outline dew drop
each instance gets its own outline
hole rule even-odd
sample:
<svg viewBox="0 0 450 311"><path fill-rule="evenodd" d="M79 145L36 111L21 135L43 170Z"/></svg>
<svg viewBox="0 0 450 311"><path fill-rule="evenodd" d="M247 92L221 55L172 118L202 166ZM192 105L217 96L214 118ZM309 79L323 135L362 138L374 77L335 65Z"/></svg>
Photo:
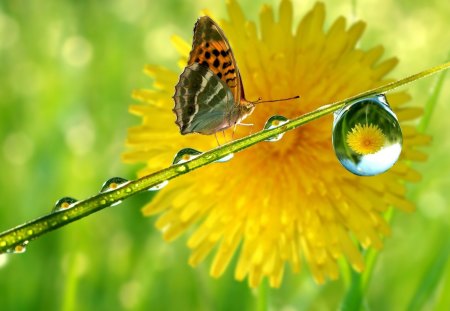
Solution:
<svg viewBox="0 0 450 311"><path fill-rule="evenodd" d="M112 206L110 207L118 205L122 203L122 200L118 200L120 201L117 201L113 203L109 206Z"/></svg>
<svg viewBox="0 0 450 311"><path fill-rule="evenodd" d="M165 187L170 182L167 180L164 181L148 189L148 191L157 191Z"/></svg>
<svg viewBox="0 0 450 311"><path fill-rule="evenodd" d="M234 157L234 153L230 153L221 158L213 162L220 163L224 163L229 161L230 160Z"/></svg>
<svg viewBox="0 0 450 311"><path fill-rule="evenodd" d="M129 183L129 180L119 177L114 177L109 179L103 184L101 189L100 192L105 192L109 191L114 190Z"/></svg>
<svg viewBox="0 0 450 311"><path fill-rule="evenodd" d="M71 197L63 197L56 202L54 207L52 211L54 211L53 212L67 209L73 206L78 200L75 199Z"/></svg>
<svg viewBox="0 0 450 311"><path fill-rule="evenodd" d="M365 176L371 176L383 173L393 166L398 159L402 148L402 133L398 120L396 116L389 106L384 95L377 95L354 102L335 112L332 133L333 146L337 157L341 164L348 170L356 175Z"/></svg>
<svg viewBox="0 0 450 311"><path fill-rule="evenodd" d="M264 130L269 130L281 126L289 121L286 117L279 115L275 115L271 117L270 117L264 126ZM284 135L284 132L280 134L276 135L269 138L264 141L272 142L275 142L280 140Z"/></svg>
<svg viewBox="0 0 450 311"><path fill-rule="evenodd" d="M11 248L6 251L8 253L12 253L17 254L24 253L26 250L26 246L28 243L28 241L25 241L21 244L19 244Z"/></svg>
<svg viewBox="0 0 450 311"><path fill-rule="evenodd" d="M197 157L203 153L201 152L191 148L183 148L185 149L181 149L175 156L173 162L174 165L184 163L193 159Z"/></svg>

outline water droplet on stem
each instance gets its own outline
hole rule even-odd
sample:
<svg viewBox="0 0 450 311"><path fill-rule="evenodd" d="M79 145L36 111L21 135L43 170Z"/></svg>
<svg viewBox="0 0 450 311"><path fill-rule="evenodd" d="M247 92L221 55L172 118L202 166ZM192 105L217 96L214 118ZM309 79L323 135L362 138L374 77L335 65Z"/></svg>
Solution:
<svg viewBox="0 0 450 311"><path fill-rule="evenodd" d="M10 253L17 254L24 253L26 250L26 245L27 245L29 241L25 241L21 244L19 244L10 249L9 249L5 252Z"/></svg>
<svg viewBox="0 0 450 311"><path fill-rule="evenodd" d="M264 126L264 130L268 130L281 126L289 121L286 117L279 115L275 115L271 117L270 117ZM264 141L273 142L274 142L278 141L283 137L285 133L281 133L281 134L276 135L269 138Z"/></svg>
<svg viewBox="0 0 450 311"><path fill-rule="evenodd" d="M78 200L71 197L63 197L56 202L54 207L52 211L54 212L57 211L67 209L73 206Z"/></svg>
<svg viewBox="0 0 450 311"><path fill-rule="evenodd" d="M203 153L201 152L191 148L185 148L178 151L178 152L175 156L173 162L174 166L176 164L180 164L191 160L197 157Z"/></svg>
<svg viewBox="0 0 450 311"><path fill-rule="evenodd" d="M148 191L158 191L165 187L170 182L167 180L164 181L148 189Z"/></svg>
<svg viewBox="0 0 450 311"><path fill-rule="evenodd" d="M356 175L367 176L377 175L386 171L395 164L399 157L402 147L402 134L399 122L396 116L389 106L384 95L377 95L372 97L361 99L350 104L335 112L332 133L333 146L337 157L341 164L348 170Z"/></svg>
<svg viewBox="0 0 450 311"><path fill-rule="evenodd" d="M113 177L104 182L104 183L101 188L100 192L105 192L109 191L114 190L123 186L130 182L129 181L129 180L119 177Z"/></svg>
<svg viewBox="0 0 450 311"><path fill-rule="evenodd" d="M220 163L224 163L229 161L234 157L234 153L230 153L221 158L213 162Z"/></svg>

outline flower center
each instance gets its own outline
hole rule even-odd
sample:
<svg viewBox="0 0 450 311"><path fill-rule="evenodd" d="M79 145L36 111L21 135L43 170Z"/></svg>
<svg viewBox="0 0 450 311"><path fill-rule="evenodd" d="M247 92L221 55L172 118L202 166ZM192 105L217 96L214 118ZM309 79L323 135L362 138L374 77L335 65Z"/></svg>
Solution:
<svg viewBox="0 0 450 311"><path fill-rule="evenodd" d="M368 124L362 125L358 123L347 133L347 143L350 148L356 153L362 155L373 154L379 151L383 146L385 142L386 138L381 129L376 125L372 124Z"/></svg>

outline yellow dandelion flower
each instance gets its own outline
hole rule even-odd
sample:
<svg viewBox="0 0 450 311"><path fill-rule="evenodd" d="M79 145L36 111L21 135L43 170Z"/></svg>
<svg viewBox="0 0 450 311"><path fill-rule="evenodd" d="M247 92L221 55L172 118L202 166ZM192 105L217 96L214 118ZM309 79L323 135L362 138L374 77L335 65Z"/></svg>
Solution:
<svg viewBox="0 0 450 311"><path fill-rule="evenodd" d="M389 235L389 227L381 214L393 205L409 212L414 206L406 199L404 181L419 181L420 175L408 166L407 162L426 159L426 155L415 148L427 143L429 138L418 133L414 126L404 123L421 116L421 109L405 107L410 95L401 92L389 95L389 100L401 123L404 136L402 157L391 170L379 176L360 178L346 171L336 159L331 142L331 117L322 118L285 135L280 141L260 143L239 153L229 162L209 166L174 180L143 208L144 215L160 215L156 225L163 233L166 240L172 240L190 228L194 230L187 243L192 252L189 263L195 267L209 255L213 255L210 274L215 277L222 275L234 256L238 256L234 278L241 280L248 278L250 287L258 286L263 277L268 277L271 287L280 287L287 264L293 272L299 272L303 257L318 284L339 277L337 259L345 257L356 271L363 271L363 259L356 242L366 248L372 246L381 249L383 236ZM247 98L273 99L299 94L302 100L288 102L258 105L253 114L246 119L246 123L254 123L253 129L239 126L234 138L247 135L253 130L261 129L270 116L281 115L290 118L315 109L322 105L340 100L388 82L384 77L398 62L393 58L382 61L383 48L378 46L366 51L355 47L366 25L361 21L347 27L345 18L339 17L326 32L324 28L325 4L319 3L293 28L293 4L288 0L281 1L277 19L271 6L263 6L260 15L260 25L248 20L235 0L227 3L229 20L220 22L229 40L242 76ZM138 90L133 96L142 103L131 106L130 112L142 118L142 124L130 129L127 142L129 151L123 155L126 162L146 162L146 167L138 173L144 175L167 166L181 148L189 147L204 151L216 146L215 136L199 135L180 135L172 110L174 87L190 52L190 44L176 37L173 42L183 58L179 72L156 66L146 66L146 73L154 79L152 90Z"/></svg>
<svg viewBox="0 0 450 311"><path fill-rule="evenodd" d="M376 125L371 124L367 125L367 124L362 125L358 123L348 132L347 137L347 143L350 148L356 153L363 155L373 154L379 151L383 147L386 138L381 129Z"/></svg>

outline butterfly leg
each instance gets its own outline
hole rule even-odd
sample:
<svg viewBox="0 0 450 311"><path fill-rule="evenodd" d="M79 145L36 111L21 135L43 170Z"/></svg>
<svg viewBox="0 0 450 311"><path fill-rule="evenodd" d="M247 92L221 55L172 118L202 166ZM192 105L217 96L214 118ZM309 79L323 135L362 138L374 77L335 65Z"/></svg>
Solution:
<svg viewBox="0 0 450 311"><path fill-rule="evenodd" d="M217 136L217 132L215 133L214 134L215 138L218 145L218 146L222 146L221 145L219 141Z"/></svg>
<svg viewBox="0 0 450 311"><path fill-rule="evenodd" d="M235 139L234 138L234 135L236 131L237 125L237 123L235 123L233 127L233 132L232 133L231 140Z"/></svg>
<svg viewBox="0 0 450 311"><path fill-rule="evenodd" d="M226 137L225 130L222 131L223 138L225 143L227 142Z"/></svg>

